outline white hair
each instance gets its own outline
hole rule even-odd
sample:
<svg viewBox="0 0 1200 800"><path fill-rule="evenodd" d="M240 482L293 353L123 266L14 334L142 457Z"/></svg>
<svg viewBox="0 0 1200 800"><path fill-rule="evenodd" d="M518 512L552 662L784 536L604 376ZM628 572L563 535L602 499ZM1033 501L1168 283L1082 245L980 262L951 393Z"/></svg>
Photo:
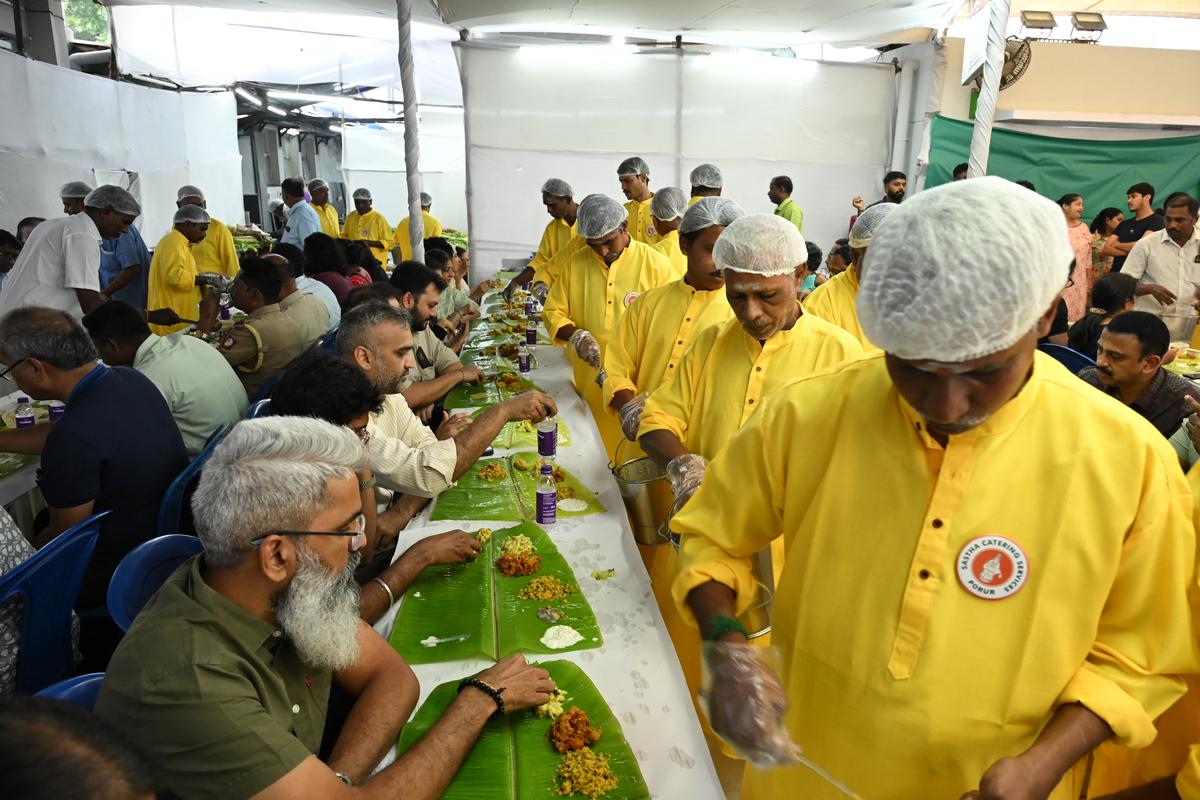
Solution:
<svg viewBox="0 0 1200 800"><path fill-rule="evenodd" d="M367 463L366 452L356 435L347 428L312 418L290 417L270 417L239 422L215 450L203 469L192 503L195 526L203 544L207 563L213 567L231 566L251 550L250 540L278 530L304 530L325 506L328 480L355 476Z"/></svg>

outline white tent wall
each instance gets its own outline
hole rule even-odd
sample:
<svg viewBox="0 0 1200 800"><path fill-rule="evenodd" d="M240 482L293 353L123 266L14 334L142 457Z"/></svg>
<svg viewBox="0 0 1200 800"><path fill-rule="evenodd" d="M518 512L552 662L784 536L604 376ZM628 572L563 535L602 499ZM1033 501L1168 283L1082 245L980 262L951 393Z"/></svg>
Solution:
<svg viewBox="0 0 1200 800"><path fill-rule="evenodd" d="M477 280L493 274L503 258L528 257L547 221L538 190L546 177L562 177L572 185L577 199L596 191L621 199L615 168L622 159L637 153L650 163L652 189L676 184L685 190L689 169L706 160L720 165L725 178L724 194L755 214L774 210L766 196L769 178L785 173L794 180L796 201L805 212L805 235L825 248L846 231L853 195L875 198L890 155L895 79L890 65L829 64L763 56L670 51L650 54L628 53L609 47L495 48L468 42L455 44L464 86L472 257Z"/></svg>
<svg viewBox="0 0 1200 800"><path fill-rule="evenodd" d="M237 144L235 103L231 93L179 93L136 86L40 63L12 54L0 53L0 85L6 87L5 114L0 118L0 227L13 231L18 220L26 216L58 217L63 213L57 193L61 184L70 180L112 179L114 173L135 173L143 215L137 223L150 247L170 229L178 186L189 182L204 187L210 212L222 220L242 221L240 157Z"/></svg>

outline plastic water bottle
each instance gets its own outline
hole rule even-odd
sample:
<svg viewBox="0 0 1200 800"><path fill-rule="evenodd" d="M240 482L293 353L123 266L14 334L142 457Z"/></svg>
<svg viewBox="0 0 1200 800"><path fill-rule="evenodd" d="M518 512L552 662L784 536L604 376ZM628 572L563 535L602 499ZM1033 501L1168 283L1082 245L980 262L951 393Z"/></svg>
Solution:
<svg viewBox="0 0 1200 800"><path fill-rule="evenodd" d="M538 452L540 457L545 460L553 460L557 453L557 435L558 429L556 416L551 416L544 419L536 425L537 431Z"/></svg>
<svg viewBox="0 0 1200 800"><path fill-rule="evenodd" d="M65 404L60 401L49 401L49 420L53 422L62 418L65 414Z"/></svg>
<svg viewBox="0 0 1200 800"><path fill-rule="evenodd" d="M531 368L531 355L530 350L527 344L521 344L518 349L518 364L519 372L524 373L528 373Z"/></svg>
<svg viewBox="0 0 1200 800"><path fill-rule="evenodd" d="M524 301L525 313L528 318L534 318L536 311L536 302L532 294L529 294Z"/></svg>
<svg viewBox="0 0 1200 800"><path fill-rule="evenodd" d="M537 321L532 317L528 319L526 329L526 343L529 345L536 345L537 339Z"/></svg>
<svg viewBox="0 0 1200 800"><path fill-rule="evenodd" d="M553 476L553 466L549 463L543 463L540 470L540 477L536 491L536 522L540 525L547 525L556 523L557 491Z"/></svg>
<svg viewBox="0 0 1200 800"><path fill-rule="evenodd" d="M36 422L34 411L29 397L19 395L14 415L16 429L30 428L34 426Z"/></svg>

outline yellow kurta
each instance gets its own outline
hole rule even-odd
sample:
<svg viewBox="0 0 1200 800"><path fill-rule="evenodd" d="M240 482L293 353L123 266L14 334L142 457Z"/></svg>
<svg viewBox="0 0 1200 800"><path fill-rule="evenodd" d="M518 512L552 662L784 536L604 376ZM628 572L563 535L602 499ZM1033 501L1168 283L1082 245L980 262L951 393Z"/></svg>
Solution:
<svg viewBox="0 0 1200 800"><path fill-rule="evenodd" d="M394 240L401 252L402 260L412 260L412 248L409 230L410 216L405 216L396 227ZM423 209L421 213L424 231L423 238L429 238L442 235L443 230L441 222Z"/></svg>
<svg viewBox="0 0 1200 800"><path fill-rule="evenodd" d="M705 196L691 196L688 201L688 206L689 208Z"/></svg>
<svg viewBox="0 0 1200 800"><path fill-rule="evenodd" d="M617 392L625 390L650 393L672 377L686 349L697 335L709 326L720 324L733 318L733 312L727 301L724 287L711 291L698 291L680 279L646 292L626 311L617 334L610 342L606 352L604 366L608 375L602 392L606 408Z"/></svg>
<svg viewBox="0 0 1200 800"><path fill-rule="evenodd" d="M644 201L629 200L624 205L628 215L628 232L635 240L652 245L657 243L660 238L655 230L650 209L651 200L653 193Z"/></svg>
<svg viewBox="0 0 1200 800"><path fill-rule="evenodd" d="M676 277L682 278L687 269L687 258L682 252L679 245L679 231L671 231L661 238L653 246L671 262L677 273Z"/></svg>
<svg viewBox="0 0 1200 800"><path fill-rule="evenodd" d="M586 241L582 236L574 235L546 262L535 268L535 272L530 285L540 282L552 287L562 272L566 264L580 251L588 249Z"/></svg>
<svg viewBox="0 0 1200 800"><path fill-rule="evenodd" d="M336 209L330 202L323 205L312 204L312 206L317 213L320 221L322 232L331 237L336 239L341 237L341 233L338 218L338 214Z"/></svg>
<svg viewBox="0 0 1200 800"><path fill-rule="evenodd" d="M174 228L157 243L152 259L148 280L147 308L151 309L170 308L183 319L197 319L201 294L200 288L195 285L195 279L199 271L193 254L195 250L183 234ZM155 334L164 335L186 328L187 323L171 326L149 325Z"/></svg>
<svg viewBox="0 0 1200 800"><path fill-rule="evenodd" d="M552 219L545 227L536 252L528 265L535 270L535 274L553 259L557 253L561 251L576 234L576 224L568 225L563 219Z"/></svg>
<svg viewBox="0 0 1200 800"><path fill-rule="evenodd" d="M956 798L974 787L994 761L1026 750L1060 704L1080 702L1105 719L1123 743L1143 747L1154 734L1151 720L1182 695L1183 682L1167 675L1190 668L1195 651L1186 596L1195 548L1190 495L1171 447L1146 421L1039 353L1030 379L1018 395L983 424L940 447L892 385L882 356L868 357L782 388L712 463L700 490L672 524L683 535L682 570L673 590L681 610L688 591L712 578L735 589L742 607L752 598L747 557L782 532L788 556L773 604L773 642L782 646L790 733L807 755L867 799ZM967 592L958 575L958 557L968 543L987 534L1017 542L1026 556L1026 579L1015 594L989 601ZM742 798L839 798L837 793L800 767L746 773ZM1050 796L1055 800L1076 798L1083 770L1075 769ZM1080 429L1106 431L1103 437L1079 437Z"/></svg>
<svg viewBox="0 0 1200 800"><path fill-rule="evenodd" d="M850 267L819 286L803 301L804 309L838 326L855 336L868 354L880 350L866 338L859 322L856 307L856 298L859 285L856 270Z"/></svg>
<svg viewBox="0 0 1200 800"><path fill-rule="evenodd" d="M553 338L558 330L569 324L590 332L600 345L602 357L610 339L615 333L627 308L641 293L671 281L672 269L668 261L649 246L631 240L629 245L610 268L587 246L574 254L564 265L563 271L552 287L545 305L543 316L547 330ZM588 403L610 456L621 437L619 426L614 417L605 412L600 388L595 382L597 371L570 352L576 390Z"/></svg>
<svg viewBox="0 0 1200 800"><path fill-rule="evenodd" d="M198 272L215 272L231 278L236 277L239 270L239 261L231 232L225 224L214 217L210 219L205 239L190 250L195 261L195 267Z"/></svg>
<svg viewBox="0 0 1200 800"><path fill-rule="evenodd" d="M341 237L350 240L373 240L378 241L384 246L381 248L371 247L371 252L384 268L388 262L388 252L392 245L392 229L387 221L380 212L372 208L367 214L361 215L356 211L349 212L345 221Z"/></svg>

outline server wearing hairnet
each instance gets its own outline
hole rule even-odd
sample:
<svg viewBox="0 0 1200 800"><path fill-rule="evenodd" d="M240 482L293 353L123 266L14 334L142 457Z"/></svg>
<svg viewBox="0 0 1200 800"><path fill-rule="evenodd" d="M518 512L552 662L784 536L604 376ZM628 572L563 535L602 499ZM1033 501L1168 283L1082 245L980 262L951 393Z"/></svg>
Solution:
<svg viewBox="0 0 1200 800"><path fill-rule="evenodd" d="M423 192L420 195L421 212L424 239L441 236L443 232L443 227L439 220L431 214L431 210L433 199L430 194ZM406 215L397 225L395 231L395 242L400 252L400 261L412 260L412 244L409 230L410 216Z"/></svg>
<svg viewBox="0 0 1200 800"><path fill-rule="evenodd" d="M541 186L541 201L551 218L544 230L535 253L527 267L511 280L504 290L504 295L509 298L515 288L531 281L534 286L541 283L540 298L543 302L549 287L557 275L548 276L544 273L538 275L576 234L576 223L578 204L573 198L573 190L567 182L558 178L550 178Z"/></svg>
<svg viewBox="0 0 1200 800"><path fill-rule="evenodd" d="M653 224L650 208L650 201L654 194L649 187L649 167L645 160L637 156L623 160L617 170L621 190L628 201L624 204L627 214L629 234L636 241L653 244L659 240L659 236Z"/></svg>
<svg viewBox="0 0 1200 800"><path fill-rule="evenodd" d="M191 252L198 272L218 273L232 279L238 273L239 265L238 256L231 232L227 226L219 220L209 215L208 231L203 241L193 247ZM180 187L177 193L177 208L181 209L186 205L193 205L207 211L206 199L202 190L193 184Z"/></svg>
<svg viewBox="0 0 1200 800"><path fill-rule="evenodd" d="M628 231L625 210L617 201L604 195L594 194L583 199L578 208L577 228L586 245L569 259L547 297L543 316L547 330L556 340L571 345L576 390L588 403L610 454L620 438L620 430L614 418L606 412L600 389L604 350L617 329L625 312L641 293L672 280L674 271L666 258L644 243L634 241Z"/></svg>
<svg viewBox="0 0 1200 800"><path fill-rule="evenodd" d="M388 252L392 246L392 228L382 214L373 208L373 200L371 192L365 188L357 188L352 195L355 210L347 215L342 232L342 238L361 241L368 246L376 260L385 268L388 262Z"/></svg>
<svg viewBox="0 0 1200 800"><path fill-rule="evenodd" d="M723 176L720 170L715 164L705 163L698 166L691 171L689 178L691 189L691 196L687 203L689 207L704 197L716 197L721 195L723 184Z"/></svg>
<svg viewBox="0 0 1200 800"><path fill-rule="evenodd" d="M650 204L652 221L660 238L654 245L655 249L666 256L676 270L676 277L682 277L687 268L687 261L680 248L678 232L687 206L686 198L681 190L675 187L667 187L654 194Z"/></svg>
<svg viewBox="0 0 1200 800"><path fill-rule="evenodd" d="M204 208L193 204L182 204L174 216L172 229L158 243L153 253L148 284L148 305L153 308L170 308L182 319L195 321L199 320L199 305L202 298L201 286L205 283L194 257L194 249L205 239L212 220ZM155 334L166 335L186 327L187 322L170 325L150 325Z"/></svg>
<svg viewBox="0 0 1200 800"><path fill-rule="evenodd" d="M321 179L314 179L308 183L307 188L312 199L311 204L313 208L318 214L320 220L322 232L334 238L340 238L341 234L337 210L330 201L330 188L327 182Z"/></svg>
<svg viewBox="0 0 1200 800"><path fill-rule="evenodd" d="M63 184L60 188L59 196L63 206L63 213L69 215L81 213L84 208L84 199L93 191L93 187L82 181L73 181Z"/></svg>
<svg viewBox="0 0 1200 800"><path fill-rule="evenodd" d="M714 459L698 492L671 523L683 542L675 600L699 625L712 684L703 697L715 729L761 769L746 770L742 798L841 798L819 775L795 765L798 750L863 798L1077 798L1092 749L1105 739L1140 748L1155 738L1154 719L1184 693L1177 673L1197 670L1187 595L1195 562L1190 493L1171 448L1146 421L1082 382L1036 349L1067 279L1073 255L1058 205L999 178L985 177L923 191L892 212L873 236L857 301L865 334L884 351L781 387ZM748 555L782 534L788 555L772 603L772 640L782 648L782 671L774 671L746 642L735 617L755 596ZM1118 463L1137 479L1113 476Z"/></svg>

